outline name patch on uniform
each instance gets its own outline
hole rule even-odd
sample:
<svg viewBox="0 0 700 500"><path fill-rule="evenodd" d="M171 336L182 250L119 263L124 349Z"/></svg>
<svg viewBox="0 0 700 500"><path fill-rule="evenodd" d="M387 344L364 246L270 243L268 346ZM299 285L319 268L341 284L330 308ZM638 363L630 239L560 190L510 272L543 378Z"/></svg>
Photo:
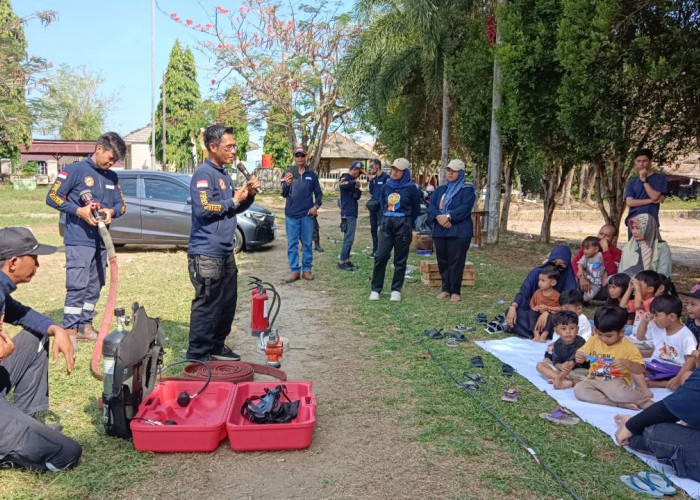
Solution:
<svg viewBox="0 0 700 500"><path fill-rule="evenodd" d="M84 179L84 184L88 187L93 187L94 185L94 179L90 176L86 176Z"/></svg>
<svg viewBox="0 0 700 500"><path fill-rule="evenodd" d="M116 187L112 184L107 184L106 183L105 188L108 189L114 190L115 188Z"/></svg>
<svg viewBox="0 0 700 500"><path fill-rule="evenodd" d="M224 180L225 179L220 178L219 181L219 185L222 190L225 190L226 188L226 184Z"/></svg>
<svg viewBox="0 0 700 500"><path fill-rule="evenodd" d="M208 181L204 179L205 180L198 180L196 183L196 187L199 188L207 188L208 186Z"/></svg>
<svg viewBox="0 0 700 500"><path fill-rule="evenodd" d="M59 173L57 177L63 179L67 179L68 175L64 170L63 172Z"/></svg>

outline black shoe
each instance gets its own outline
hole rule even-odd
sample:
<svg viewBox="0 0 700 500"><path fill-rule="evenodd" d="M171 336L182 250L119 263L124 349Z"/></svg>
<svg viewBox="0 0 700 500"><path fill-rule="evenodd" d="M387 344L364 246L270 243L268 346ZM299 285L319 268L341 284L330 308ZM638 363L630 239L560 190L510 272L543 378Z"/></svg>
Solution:
<svg viewBox="0 0 700 500"><path fill-rule="evenodd" d="M351 271L355 270L354 269L354 267L350 262L346 262L344 263L338 263L338 268L342 270Z"/></svg>
<svg viewBox="0 0 700 500"><path fill-rule="evenodd" d="M315 244L314 247L314 251L319 252L324 252L324 249L319 245L321 244Z"/></svg>
<svg viewBox="0 0 700 500"><path fill-rule="evenodd" d="M218 360L227 361L240 361L240 356L236 353L231 350L231 349L224 345L221 350L217 353L212 353L211 355L214 359Z"/></svg>
<svg viewBox="0 0 700 500"><path fill-rule="evenodd" d="M376 252L372 252L369 256L369 258L374 259L376 258Z"/></svg>

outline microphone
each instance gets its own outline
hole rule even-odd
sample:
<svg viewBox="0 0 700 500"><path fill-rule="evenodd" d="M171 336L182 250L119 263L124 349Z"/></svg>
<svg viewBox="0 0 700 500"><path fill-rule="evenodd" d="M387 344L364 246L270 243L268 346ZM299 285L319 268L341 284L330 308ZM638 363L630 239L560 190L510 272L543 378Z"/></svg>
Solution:
<svg viewBox="0 0 700 500"><path fill-rule="evenodd" d="M250 181L251 180L251 176L248 172L245 166L242 162L238 162L236 166L237 170L242 173L246 180L246 181Z"/></svg>

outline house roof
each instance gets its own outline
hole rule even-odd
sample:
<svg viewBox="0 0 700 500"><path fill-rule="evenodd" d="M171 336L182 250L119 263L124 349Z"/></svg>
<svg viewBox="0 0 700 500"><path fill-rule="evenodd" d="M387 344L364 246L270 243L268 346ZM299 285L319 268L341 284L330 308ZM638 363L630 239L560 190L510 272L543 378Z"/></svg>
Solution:
<svg viewBox="0 0 700 500"><path fill-rule="evenodd" d="M152 130L151 126L149 123L145 126L130 132L123 137L124 141L128 144L138 143L141 144L148 144L151 136ZM253 141L249 141L248 146L248 151L253 151L259 149L259 145Z"/></svg>
<svg viewBox="0 0 700 500"><path fill-rule="evenodd" d="M661 166L661 170L668 175L697 179L700 180L700 151L696 151L688 154L669 164Z"/></svg>
<svg viewBox="0 0 700 500"><path fill-rule="evenodd" d="M356 159L360 160L363 159L367 160L375 158L378 156L369 149L360 144L349 137L337 132L335 132L328 137L324 146L321 157L329 159L338 158Z"/></svg>

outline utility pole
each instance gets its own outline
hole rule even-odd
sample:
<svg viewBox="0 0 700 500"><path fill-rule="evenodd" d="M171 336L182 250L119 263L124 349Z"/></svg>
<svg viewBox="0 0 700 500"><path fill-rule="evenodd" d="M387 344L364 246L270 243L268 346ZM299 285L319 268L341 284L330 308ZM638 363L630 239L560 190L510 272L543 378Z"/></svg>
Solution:
<svg viewBox="0 0 700 500"><path fill-rule="evenodd" d="M151 159L150 166L151 170L155 170L156 164L155 148L156 136L155 132L156 101L155 94L156 90L155 61L156 52L155 49L155 0L151 0L151 107L152 111L151 116Z"/></svg>
<svg viewBox="0 0 700 500"><path fill-rule="evenodd" d="M502 75L500 66L496 58L494 59L492 97L492 111L488 169L488 186L486 200L486 207L488 211L487 228L487 244L495 244L498 240L498 235L500 211L500 183L502 163L502 144L496 116L502 105L502 95L500 89ZM500 23L497 22L496 39L496 44L500 43ZM506 4L506 0L497 0L497 10Z"/></svg>
<svg viewBox="0 0 700 500"><path fill-rule="evenodd" d="M165 87L166 79L166 74L164 71L163 75L162 88L162 125L163 129L162 138L162 166L164 171L167 171L166 156L166 85Z"/></svg>

